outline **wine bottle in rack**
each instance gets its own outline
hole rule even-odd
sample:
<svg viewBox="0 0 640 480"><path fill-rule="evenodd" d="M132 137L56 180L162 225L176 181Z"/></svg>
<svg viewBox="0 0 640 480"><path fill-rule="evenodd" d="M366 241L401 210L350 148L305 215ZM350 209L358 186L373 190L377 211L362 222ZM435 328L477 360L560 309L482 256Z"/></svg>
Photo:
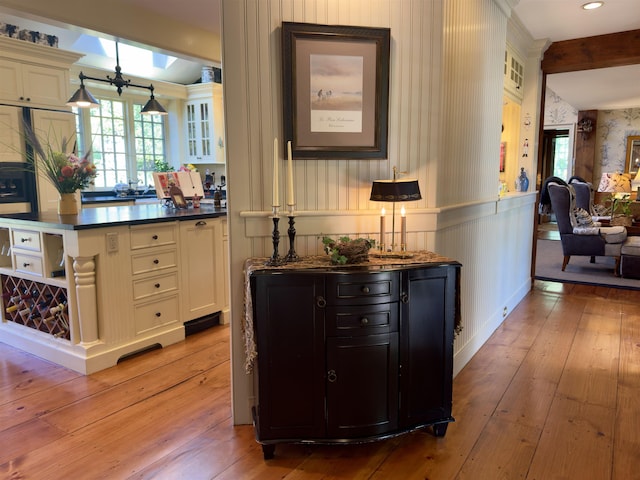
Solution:
<svg viewBox="0 0 640 480"><path fill-rule="evenodd" d="M66 304L65 303L61 303L57 305L52 307L49 309L49 313L53 315L60 313L61 313L65 310L66 306Z"/></svg>

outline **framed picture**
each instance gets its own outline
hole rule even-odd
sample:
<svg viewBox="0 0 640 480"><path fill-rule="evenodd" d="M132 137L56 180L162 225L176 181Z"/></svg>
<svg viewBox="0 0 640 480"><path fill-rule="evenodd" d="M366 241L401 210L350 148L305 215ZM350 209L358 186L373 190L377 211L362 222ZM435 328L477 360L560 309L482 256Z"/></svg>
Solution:
<svg viewBox="0 0 640 480"><path fill-rule="evenodd" d="M188 208L188 206L183 193L181 189L174 185L169 188L169 195L176 209L184 209Z"/></svg>
<svg viewBox="0 0 640 480"><path fill-rule="evenodd" d="M390 29L283 22L282 27L284 123L285 138L292 142L292 157L297 158L315 158L374 159L387 158Z"/></svg>

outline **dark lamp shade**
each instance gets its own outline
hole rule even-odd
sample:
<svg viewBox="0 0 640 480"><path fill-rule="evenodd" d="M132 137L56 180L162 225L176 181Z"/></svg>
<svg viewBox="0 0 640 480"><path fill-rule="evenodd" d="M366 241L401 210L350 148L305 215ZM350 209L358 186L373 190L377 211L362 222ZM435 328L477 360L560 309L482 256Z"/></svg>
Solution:
<svg viewBox="0 0 640 480"><path fill-rule="evenodd" d="M67 105L82 108L96 108L100 106L99 102L93 96L90 92L86 90L84 84L81 84L80 88L76 91L72 97L68 100Z"/></svg>
<svg viewBox="0 0 640 480"><path fill-rule="evenodd" d="M417 179L404 179L402 180L377 180L373 182L371 192L370 201L397 202L403 202L420 200L422 198Z"/></svg>
<svg viewBox="0 0 640 480"><path fill-rule="evenodd" d="M163 108L161 104L157 101L153 95L152 95L149 101L146 103L141 111L141 114L152 115L168 115L167 111Z"/></svg>

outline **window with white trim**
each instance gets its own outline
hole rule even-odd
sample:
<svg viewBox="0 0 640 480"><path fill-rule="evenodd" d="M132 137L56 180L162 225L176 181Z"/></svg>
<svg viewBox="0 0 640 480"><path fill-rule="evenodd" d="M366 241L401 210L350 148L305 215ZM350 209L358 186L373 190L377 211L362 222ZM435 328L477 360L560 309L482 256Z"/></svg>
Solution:
<svg viewBox="0 0 640 480"><path fill-rule="evenodd" d="M153 185L152 175L156 162L166 162L165 138L166 138L164 117L157 115L141 115L142 104L132 102L127 100L95 97L100 101L100 107L93 109L74 109L79 115L79 136L81 145L91 145L92 151L91 157L98 171L95 181L95 190L112 190L117 183L137 182L140 186Z"/></svg>

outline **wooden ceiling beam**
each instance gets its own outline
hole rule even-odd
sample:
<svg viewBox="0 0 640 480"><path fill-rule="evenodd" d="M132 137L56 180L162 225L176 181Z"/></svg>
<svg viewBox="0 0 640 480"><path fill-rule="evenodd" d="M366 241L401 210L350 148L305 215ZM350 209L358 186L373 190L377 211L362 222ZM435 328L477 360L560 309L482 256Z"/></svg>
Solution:
<svg viewBox="0 0 640 480"><path fill-rule="evenodd" d="M543 73L548 74L560 73L602 68L615 67L636 64L640 64L640 30L633 30L624 32L553 42L545 52L541 65Z"/></svg>

